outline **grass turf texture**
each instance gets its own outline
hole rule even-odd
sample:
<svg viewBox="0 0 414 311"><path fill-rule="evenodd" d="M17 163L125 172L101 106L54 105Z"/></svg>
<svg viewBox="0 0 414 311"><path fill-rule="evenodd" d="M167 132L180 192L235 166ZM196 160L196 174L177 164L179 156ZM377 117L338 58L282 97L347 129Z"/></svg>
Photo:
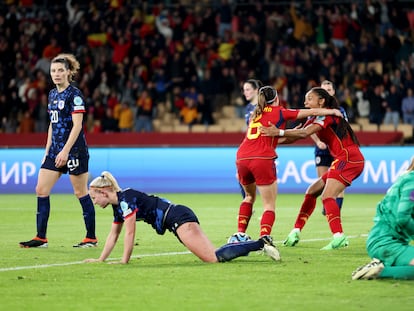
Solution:
<svg viewBox="0 0 414 311"><path fill-rule="evenodd" d="M331 238L326 220L321 214L320 202L301 235L301 240L297 246L290 248L282 246L281 242L291 229L303 196L280 194L277 200L277 217L272 235L281 252L282 262L276 263L257 252L225 264L205 264L189 253L169 231L163 236L158 236L148 224L141 222L137 224L136 246L129 265L110 265L106 263L83 264L81 260L99 256L112 221L112 211L96 208L97 232L100 243L96 249L76 249L71 246L83 239L84 231L81 209L73 195L52 195L51 200L52 207L48 229L49 249L20 249L17 243L32 238L35 232L36 199L34 195L0 195L1 239L0 275L1 309L6 310L161 310L387 310L412 310L414 299L412 294L413 282L394 280L351 281L351 273L356 267L369 261L365 248L366 235L371 227L376 204L383 196L347 194L344 201L343 224L346 234L351 237L349 248L332 251L321 251ZM236 217L241 196L234 194L166 194L167 199L190 206L198 215L203 229L217 247L225 243L228 237L236 231ZM260 196L247 233L257 239L261 210ZM123 234L111 255L111 259L118 259L122 256Z"/></svg>

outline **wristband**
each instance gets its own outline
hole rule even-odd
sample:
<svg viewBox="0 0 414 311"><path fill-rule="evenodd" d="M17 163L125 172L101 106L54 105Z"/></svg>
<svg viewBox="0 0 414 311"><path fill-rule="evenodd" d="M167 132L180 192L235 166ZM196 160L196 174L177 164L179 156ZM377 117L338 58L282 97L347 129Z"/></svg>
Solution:
<svg viewBox="0 0 414 311"><path fill-rule="evenodd" d="M279 135L277 136L284 136L285 132L283 129L280 129L279 131Z"/></svg>

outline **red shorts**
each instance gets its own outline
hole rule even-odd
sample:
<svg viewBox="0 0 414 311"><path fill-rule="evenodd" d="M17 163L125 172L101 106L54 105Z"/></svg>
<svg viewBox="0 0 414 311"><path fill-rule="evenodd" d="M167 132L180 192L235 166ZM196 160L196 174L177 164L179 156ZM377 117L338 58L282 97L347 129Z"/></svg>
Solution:
<svg viewBox="0 0 414 311"><path fill-rule="evenodd" d="M236 162L237 170L239 178L239 182L243 185L247 185L256 182L257 185L269 185L276 181L277 178L276 173L276 168L274 159L248 159L244 160L237 160Z"/></svg>
<svg viewBox="0 0 414 311"><path fill-rule="evenodd" d="M364 168L364 161L356 162L348 162L336 159L332 163L328 171L322 176L322 180L326 183L327 178L331 178L337 180L346 186L350 186L353 180L355 180L362 172Z"/></svg>

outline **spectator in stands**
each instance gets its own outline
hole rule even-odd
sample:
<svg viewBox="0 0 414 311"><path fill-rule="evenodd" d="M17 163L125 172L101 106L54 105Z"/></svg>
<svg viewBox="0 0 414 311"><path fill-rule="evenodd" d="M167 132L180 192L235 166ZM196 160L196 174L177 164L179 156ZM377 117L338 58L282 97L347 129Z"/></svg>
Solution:
<svg viewBox="0 0 414 311"><path fill-rule="evenodd" d="M181 110L179 115L182 123L190 126L190 127L195 124L198 123L199 117L198 109L197 108L197 104L196 100L192 97L188 96L184 98L185 104L183 108Z"/></svg>
<svg viewBox="0 0 414 311"><path fill-rule="evenodd" d="M48 105L48 99L46 94L42 94L40 98L40 102L39 103L35 108L33 112L33 114L35 122L35 132L46 132L49 124Z"/></svg>
<svg viewBox="0 0 414 311"><path fill-rule="evenodd" d="M402 99L402 110L403 122L407 124L411 124L414 128L414 93L412 88L408 88L406 96Z"/></svg>
<svg viewBox="0 0 414 311"><path fill-rule="evenodd" d="M197 101L198 105L197 109L200 117L200 123L206 125L206 126L214 124L213 113L211 105L211 102L207 101L202 93L199 93L197 97Z"/></svg>
<svg viewBox="0 0 414 311"><path fill-rule="evenodd" d="M386 106L386 102L384 97L383 94L383 85L379 84L378 84L374 86L373 85L373 90L371 87L364 95L364 99L367 99L369 102L369 119L370 123L375 124L379 127L382 124L384 116L384 111Z"/></svg>
<svg viewBox="0 0 414 311"><path fill-rule="evenodd" d="M345 44L345 40L347 39L347 32L349 25L348 17L346 13L345 12L341 12L341 10L338 6L334 6L334 11L330 16L331 40L334 46L338 47L339 48L343 48Z"/></svg>
<svg viewBox="0 0 414 311"><path fill-rule="evenodd" d="M321 3L318 9L312 10L312 1L305 1L305 5L299 8L294 2L290 5L269 1L264 11L262 3L249 6L232 1L231 8L234 30L229 38L235 42L230 60L220 59L219 43L226 45L230 42L219 41L218 23L220 15L219 6L212 7L203 2L200 6L202 10L195 13L192 7L182 6L177 10L168 4L124 1L118 1L116 10L110 1L104 1L99 5L89 1L89 7L82 6L79 1L67 0L49 7L47 12L44 4L37 5L35 10L24 10L14 5L0 7L4 23L1 28L0 55L2 60L0 64L1 84L7 85L10 79L16 77L21 80L33 75L36 62L42 57L42 53L53 38L57 40L57 46L77 54L82 65L79 77L82 82L81 91L88 97L93 94L103 72L108 76L107 84L119 94L135 93L148 85L148 81L154 81L155 69L163 68L168 81L172 81L173 86L167 90L166 98L171 100L174 85L184 88L196 83L198 89L216 110L214 97L218 94L220 72L224 66L237 73L237 78L231 75L234 85L255 76L271 81L283 75L275 71L282 70L286 87L285 99L289 99L288 106L297 104L291 99L296 98L294 75L287 68L299 65L304 66L304 82L322 80L312 73L326 72L323 79L333 80L339 89L350 87L351 94L361 89L360 83L373 85L377 83L361 74L361 80L355 78L366 64L377 59L382 60L385 52L392 50L392 55L384 62L383 75L390 74L394 63L395 68L414 68L414 58L411 57L409 40L404 40L404 46L398 46L399 37L408 38L410 34L407 22L407 4L388 6L390 23L395 35L385 34L382 40L379 31L381 22L374 3L342 3L339 11L332 5ZM317 23L316 14L330 16L331 8L338 14L351 17L343 50L337 49L330 40L330 32L320 42L320 33L327 34L327 29ZM166 40L155 26L155 16L164 10L173 12L169 21L173 32L172 40ZM119 49L108 41L105 34L96 42L89 41L89 35L109 29L110 35L116 44L118 37L130 37L131 46L123 45ZM325 68L335 67L336 72L321 70L326 51L334 51L336 64ZM289 32L292 7L301 17ZM318 24L318 36L306 34ZM211 72L211 78L204 80L203 72ZM160 54L167 61L161 68ZM272 61L281 56L285 58L279 63ZM291 49L298 43L301 49ZM110 61L112 55L117 66ZM67 18L61 13L68 11ZM263 12L269 13L267 20ZM85 98L85 102L90 102L91 98ZM154 98L156 106L159 99ZM194 67L197 71L194 77Z"/></svg>
<svg viewBox="0 0 414 311"><path fill-rule="evenodd" d="M42 57L47 60L48 59L50 60L59 54L62 50L62 49L58 44L58 42L56 38L55 37L51 37L50 42L43 50ZM45 71L45 69L49 69L46 67L42 67L42 69L47 75L49 72L49 70Z"/></svg>
<svg viewBox="0 0 414 311"><path fill-rule="evenodd" d="M221 0L220 2L218 15L219 17L218 33L219 37L223 38L225 33L226 32L230 32L231 30L232 14L232 10L230 5L229 0Z"/></svg>
<svg viewBox="0 0 414 311"><path fill-rule="evenodd" d="M359 90L355 93L356 99L356 108L358 117L364 118L368 118L369 116L369 106L370 104L368 100L364 99L364 95L363 91Z"/></svg>
<svg viewBox="0 0 414 311"><path fill-rule="evenodd" d="M30 112L28 110L24 112L20 119L19 123L19 127L18 132L21 133L32 133L34 132L35 124L34 120Z"/></svg>
<svg viewBox="0 0 414 311"><path fill-rule="evenodd" d="M113 112L111 108L109 107L107 107L105 111L106 111L106 113L101 122L101 131L105 133L119 132L118 121L118 120L113 117Z"/></svg>
<svg viewBox="0 0 414 311"><path fill-rule="evenodd" d="M153 130L152 122L154 113L153 100L149 95L148 89L144 89L141 93L137 100L136 105L137 106L135 124L135 132L152 132Z"/></svg>
<svg viewBox="0 0 414 311"><path fill-rule="evenodd" d="M130 32L124 33L120 30L122 29L117 29L116 31L111 27L108 29L107 38L108 41L112 47L112 63L117 64L121 63L127 58L131 45ZM116 38L114 38L114 35L116 35Z"/></svg>
<svg viewBox="0 0 414 311"><path fill-rule="evenodd" d="M118 117L118 127L121 133L122 132L131 132L133 128L134 122L134 115L132 110L129 104L130 103L126 101L122 101L115 110L117 111L116 114Z"/></svg>
<svg viewBox="0 0 414 311"><path fill-rule="evenodd" d="M305 15L297 9L296 3L293 0L290 5L290 15L294 24L293 33L292 32L293 40L292 44L293 42L296 46L297 45L302 42L308 42L310 39L314 34L314 30L312 24L307 20Z"/></svg>
<svg viewBox="0 0 414 311"><path fill-rule="evenodd" d="M386 124L393 124L396 131L400 120L401 106L402 105L401 100L401 96L396 85L392 84L385 98L386 105L385 106L385 114L383 123Z"/></svg>
<svg viewBox="0 0 414 311"><path fill-rule="evenodd" d="M10 116L9 117L10 112L10 108L8 104L7 98L5 94L0 94L0 132L4 132L5 129L4 128L6 123Z"/></svg>

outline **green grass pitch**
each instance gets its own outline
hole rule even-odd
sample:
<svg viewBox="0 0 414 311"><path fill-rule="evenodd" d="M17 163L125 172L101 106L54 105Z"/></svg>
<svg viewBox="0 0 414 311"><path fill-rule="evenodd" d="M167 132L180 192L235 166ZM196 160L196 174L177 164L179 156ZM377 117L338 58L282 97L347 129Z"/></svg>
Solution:
<svg viewBox="0 0 414 311"><path fill-rule="evenodd" d="M331 237L326 220L321 214L321 201L301 235L301 242L293 248L283 247L281 243L291 228L304 195L279 194L277 201L276 220L272 234L281 253L282 261L277 264L258 252L223 264L207 264L200 261L183 247L171 233L159 237L147 223L137 222L136 246L133 253L133 257L128 265L112 265L105 263L84 264L81 260L99 256L112 221L112 211L96 207L97 233L101 244L95 249L76 249L71 246L83 239L84 231L81 209L78 202L73 195L51 194L52 207L48 229L49 249L20 249L17 243L31 238L35 235L36 195L0 195L1 238L0 243L0 274L1 310L231 310L347 310L412 310L414 301L412 281L387 280L351 281L351 273L357 267L369 261L365 248L366 235L371 227L376 205L382 195L346 194L343 211L343 225L345 233L350 237L350 246L345 249L321 252L320 248L327 244ZM221 246L236 229L236 222L240 196L236 194L165 194L164 196L176 203L187 205L195 211L199 218L203 229L217 247ZM259 195L248 232L253 238L257 238L262 207ZM123 235L110 257L117 260L121 257L123 245Z"/></svg>

